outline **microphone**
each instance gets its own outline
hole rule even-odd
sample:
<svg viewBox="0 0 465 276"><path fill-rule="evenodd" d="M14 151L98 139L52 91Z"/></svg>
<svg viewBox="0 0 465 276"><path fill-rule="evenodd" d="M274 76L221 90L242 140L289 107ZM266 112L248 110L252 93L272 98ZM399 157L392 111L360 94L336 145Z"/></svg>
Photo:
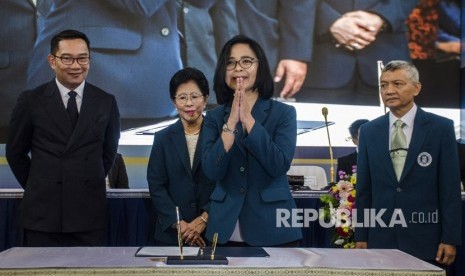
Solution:
<svg viewBox="0 0 465 276"><path fill-rule="evenodd" d="M330 184L336 183L334 178L335 174L334 169L334 163L333 152L331 144L330 136L329 131L327 117L328 113L328 109L325 107L323 107L322 110L322 114L324 117L328 140L329 144L330 162Z"/></svg>
<svg viewBox="0 0 465 276"><path fill-rule="evenodd" d="M328 109L325 107L322 108L322 113L325 119L325 123L327 121Z"/></svg>

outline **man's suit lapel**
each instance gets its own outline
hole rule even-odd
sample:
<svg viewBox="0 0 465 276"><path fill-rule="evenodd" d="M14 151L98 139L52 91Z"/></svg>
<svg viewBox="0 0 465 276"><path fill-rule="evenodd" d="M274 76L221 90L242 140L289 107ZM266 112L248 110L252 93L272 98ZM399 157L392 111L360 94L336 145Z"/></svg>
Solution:
<svg viewBox="0 0 465 276"><path fill-rule="evenodd" d="M186 139L184 133L184 128L182 124L181 119L179 119L175 124L173 130L172 128L171 134L173 138L172 141L174 149L175 148L178 155L187 173L192 177L192 171L190 165L189 155L187 145Z"/></svg>
<svg viewBox="0 0 465 276"><path fill-rule="evenodd" d="M422 109L418 108L415 117L414 122L414 126L411 140L409 145L408 152L403 171L401 177L400 181L402 181L411 169L414 164L417 160L418 155L419 155L425 140L428 129L428 120L425 113Z"/></svg>
<svg viewBox="0 0 465 276"><path fill-rule="evenodd" d="M377 128L373 134L377 142L376 148L382 151L382 160L379 160L384 164L383 166L386 170L387 175L393 180L389 183L397 183L397 179L390 155L389 148L390 148L389 133L390 129L389 120L389 113L387 113L380 122L377 126Z"/></svg>
<svg viewBox="0 0 465 276"><path fill-rule="evenodd" d="M98 99L90 86L86 83L84 88L84 92L81 106L79 114L79 118L73 131L71 137L68 142L66 149L68 149L72 145L79 139L82 134L88 131L89 125L90 122L95 121L92 119L96 116L98 109L99 111Z"/></svg>
<svg viewBox="0 0 465 276"><path fill-rule="evenodd" d="M72 124L65 107L60 93L56 84L54 80L52 80L44 91L43 104L52 121L57 125L57 130L62 131L68 138L72 134L73 130Z"/></svg>

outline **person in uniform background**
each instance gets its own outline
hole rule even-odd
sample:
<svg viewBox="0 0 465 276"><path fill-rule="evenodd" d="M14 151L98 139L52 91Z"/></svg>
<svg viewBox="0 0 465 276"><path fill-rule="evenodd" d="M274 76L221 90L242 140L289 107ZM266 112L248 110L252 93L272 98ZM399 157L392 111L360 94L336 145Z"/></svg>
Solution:
<svg viewBox="0 0 465 276"><path fill-rule="evenodd" d="M210 8L199 8L192 5L187 1L181 0L177 0L178 8L178 27L181 38L181 56L184 67L195 67L202 71L205 75L210 85L210 90L212 90L213 78L215 68L218 55L222 47L230 38L239 33L235 7L235 0L226 0L228 1L216 0ZM209 105L216 105L216 97L214 94L209 96Z"/></svg>
<svg viewBox="0 0 465 276"><path fill-rule="evenodd" d="M162 118L176 115L171 100L165 93L169 89L168 82L172 75L182 67L180 52L179 36L177 30L177 6L176 1L168 0L155 0L151 1L133 0L112 1L76 0L63 1L57 0L40 0L42 8L38 14L38 19L41 23L28 71L28 87L32 88L51 78L51 74L47 69L47 64L42 58L48 51L48 42L55 33L67 28L73 28L86 33L92 42L93 68L89 74L88 80L100 87L113 93L120 105L123 129L145 125L158 121ZM192 4L202 8L211 6L214 0L191 0Z"/></svg>
<svg viewBox="0 0 465 276"><path fill-rule="evenodd" d="M313 46L312 40L313 36L315 12L318 1L314 0L236 0L236 12L239 25L239 30L241 34L254 38L264 49L268 57L270 69L276 83L277 92L277 96L284 98L292 98L300 91L305 79L307 72L307 62L311 61Z"/></svg>
<svg viewBox="0 0 465 276"><path fill-rule="evenodd" d="M27 0L3 0L0 4L0 81L1 84L0 91L0 144L6 143L8 135L8 123L16 100L20 92L26 90L27 74L27 68L30 58L30 54L34 46L36 35L35 7L33 1Z"/></svg>
<svg viewBox="0 0 465 276"><path fill-rule="evenodd" d="M337 176L337 180L340 180L339 176L339 172L342 171L347 175L352 175L354 172L354 168L357 164L358 152L358 139L360 126L369 121L366 119L360 119L355 121L350 125L349 130L350 134L350 138L356 147L354 152L344 156L338 158L337 163L337 171L336 169Z"/></svg>
<svg viewBox="0 0 465 276"><path fill-rule="evenodd" d="M312 46L312 54L302 91L296 95L296 100L305 102L364 105L379 105L377 61L385 62L395 59L410 60L405 21L416 4L413 0L402 1L362 0L343 1L337 0L321 0L316 7Z"/></svg>

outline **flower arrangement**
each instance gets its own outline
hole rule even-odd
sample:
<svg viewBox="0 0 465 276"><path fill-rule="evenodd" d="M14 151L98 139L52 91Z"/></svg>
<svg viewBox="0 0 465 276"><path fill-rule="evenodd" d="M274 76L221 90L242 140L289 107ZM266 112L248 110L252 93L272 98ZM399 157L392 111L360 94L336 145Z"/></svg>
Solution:
<svg viewBox="0 0 465 276"><path fill-rule="evenodd" d="M352 211L355 207L355 200L356 192L355 188L356 182L356 166L353 166L352 175L347 174L343 171L338 171L340 181L329 188L328 193L320 197L323 211L322 214L324 221L329 221L334 227L334 234L332 238L332 242L335 247L345 248L346 249L355 248L354 233L354 228L352 224Z"/></svg>

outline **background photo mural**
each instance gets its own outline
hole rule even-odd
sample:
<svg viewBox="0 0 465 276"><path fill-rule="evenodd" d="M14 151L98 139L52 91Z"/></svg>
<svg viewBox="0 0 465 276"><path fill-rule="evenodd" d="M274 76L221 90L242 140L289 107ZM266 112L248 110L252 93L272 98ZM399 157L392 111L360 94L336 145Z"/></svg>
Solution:
<svg viewBox="0 0 465 276"><path fill-rule="evenodd" d="M167 92L169 77L184 65L198 67L212 80L218 51L226 40L240 32L257 40L267 52L273 74L282 61L295 61L300 67L289 65L276 88L275 97L281 96L286 79L293 79L292 70L300 69L304 74L294 77L303 83L291 98L299 102L359 105L379 105L377 82L377 60L387 62L393 59L410 59L419 67L423 89L417 100L419 106L459 108L460 98L460 54L460 0L388 1L361 0L347 1L330 0L320 1L305 0L299 1L229 0L223 1L115 1L5 0L0 3L0 80L0 143L4 143L11 111L20 92L50 80L53 76L46 59L51 37L63 29L72 28L85 32L90 37L92 58L88 81L116 95L125 129L155 122L175 114ZM351 39L352 33L364 29L352 23L357 19L376 26L366 32L374 37L373 42ZM211 97L210 105L215 105L215 97Z"/></svg>

